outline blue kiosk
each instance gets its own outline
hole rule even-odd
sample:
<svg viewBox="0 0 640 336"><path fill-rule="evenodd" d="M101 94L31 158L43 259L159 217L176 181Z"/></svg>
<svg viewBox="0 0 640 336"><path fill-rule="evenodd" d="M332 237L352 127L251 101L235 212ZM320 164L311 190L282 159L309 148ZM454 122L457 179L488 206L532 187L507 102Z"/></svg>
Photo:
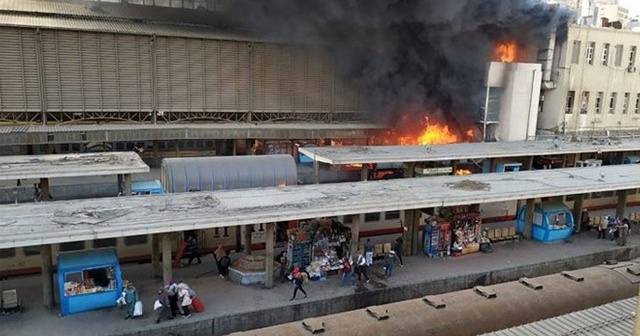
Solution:
<svg viewBox="0 0 640 336"><path fill-rule="evenodd" d="M562 241L568 238L572 233L575 225L573 215L570 209L562 202L543 202L535 205L532 227L532 238L542 242L549 242ZM516 228L518 233L523 233L526 213L526 206L518 210Z"/></svg>
<svg viewBox="0 0 640 336"><path fill-rule="evenodd" d="M61 315L67 315L104 308L116 306L116 302L122 292L122 277L116 249L112 248L64 253L59 253L57 260L57 268L60 298Z"/></svg>

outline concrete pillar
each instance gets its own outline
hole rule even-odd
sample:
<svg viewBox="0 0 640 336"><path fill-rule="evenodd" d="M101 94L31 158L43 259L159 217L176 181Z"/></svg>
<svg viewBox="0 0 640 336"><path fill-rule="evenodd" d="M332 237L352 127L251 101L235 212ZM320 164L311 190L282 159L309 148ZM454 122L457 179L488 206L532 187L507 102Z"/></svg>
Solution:
<svg viewBox="0 0 640 336"><path fill-rule="evenodd" d="M616 211L616 217L620 219L624 218L625 216L627 200L628 190L619 190L618 193L618 199Z"/></svg>
<svg viewBox="0 0 640 336"><path fill-rule="evenodd" d="M410 163L405 163L403 164L404 172L404 178L411 178L415 177L415 171L416 163L414 162L408 162Z"/></svg>
<svg viewBox="0 0 640 336"><path fill-rule="evenodd" d="M162 239L160 234L153 234L151 238L152 240L152 251L151 255L152 269L152 278L162 278L162 273L160 244L160 240Z"/></svg>
<svg viewBox="0 0 640 336"><path fill-rule="evenodd" d="M235 226L235 235L236 241L235 251L237 252L241 252L242 250L242 226Z"/></svg>
<svg viewBox="0 0 640 336"><path fill-rule="evenodd" d="M274 258L275 232L276 227L275 222L271 222L266 224L265 238L265 288L273 288Z"/></svg>
<svg viewBox="0 0 640 336"><path fill-rule="evenodd" d="M49 179L47 178L41 178L40 180L40 184L41 200L43 201L47 201L52 199L51 193L50 192Z"/></svg>
<svg viewBox="0 0 640 336"><path fill-rule="evenodd" d="M532 156L528 156L530 157L527 157L523 166L523 170L531 170L533 169L533 165L534 157Z"/></svg>
<svg viewBox="0 0 640 336"><path fill-rule="evenodd" d="M361 181L367 181L369 176L369 170L367 164L362 164L361 171Z"/></svg>
<svg viewBox="0 0 640 336"><path fill-rule="evenodd" d="M574 165L572 166L576 167L579 160L580 162L581 158L581 153L577 153L575 154L574 155Z"/></svg>
<svg viewBox="0 0 640 336"><path fill-rule="evenodd" d="M451 175L456 175L456 170L457 172L459 160L451 160L452 167L452 171Z"/></svg>
<svg viewBox="0 0 640 336"><path fill-rule="evenodd" d="M253 225L245 225L244 236L244 254L246 255L250 255L252 250L251 246L252 244L252 237Z"/></svg>
<svg viewBox="0 0 640 336"><path fill-rule="evenodd" d="M132 194L132 178L131 174L124 174L124 195L127 196L131 196Z"/></svg>
<svg viewBox="0 0 640 336"><path fill-rule="evenodd" d="M175 140L174 145L175 143L175 157L179 157L179 140Z"/></svg>
<svg viewBox="0 0 640 336"><path fill-rule="evenodd" d="M573 213L575 223L575 227L574 231L578 233L581 231L582 214L582 210L584 203L584 194L579 194L574 196L574 200Z"/></svg>
<svg viewBox="0 0 640 336"><path fill-rule="evenodd" d="M117 182L118 192L122 194L120 195L124 195L124 177L122 174L118 174L117 177Z"/></svg>
<svg viewBox="0 0 640 336"><path fill-rule="evenodd" d="M313 164L314 170L314 183L316 184L320 184L320 182L319 161L318 161L314 158Z"/></svg>
<svg viewBox="0 0 640 336"><path fill-rule="evenodd" d="M173 278L172 273L172 252L171 239L170 234L166 233L162 235L161 247L162 251L162 273L163 282L166 286Z"/></svg>
<svg viewBox="0 0 640 336"><path fill-rule="evenodd" d="M360 231L361 217L358 213L357 215L352 215L351 234L351 236L350 253L354 260L354 262L356 262L355 258L357 257L359 243L360 237L359 233Z"/></svg>
<svg viewBox="0 0 640 336"><path fill-rule="evenodd" d="M155 168L160 167L160 164L158 150L158 146L157 141L152 141L153 159L153 164Z"/></svg>
<svg viewBox="0 0 640 336"><path fill-rule="evenodd" d="M232 139L232 155L235 156L237 155L237 142L235 141L238 141L234 139L233 141Z"/></svg>
<svg viewBox="0 0 640 336"><path fill-rule="evenodd" d="M420 231L419 227L420 223L420 210L404 210L404 225L406 229L403 234L404 246L404 250L407 255L418 255L420 250L420 246L419 237Z"/></svg>
<svg viewBox="0 0 640 336"><path fill-rule="evenodd" d="M535 205L535 199L527 199L526 202L526 213L523 233L522 233L524 238L527 239L531 239L532 235L532 227L534 215Z"/></svg>
<svg viewBox="0 0 640 336"><path fill-rule="evenodd" d="M55 306L54 286L53 277L52 252L52 248L50 244L46 245L40 245L41 269L41 277L43 293L43 303L46 308L51 309Z"/></svg>

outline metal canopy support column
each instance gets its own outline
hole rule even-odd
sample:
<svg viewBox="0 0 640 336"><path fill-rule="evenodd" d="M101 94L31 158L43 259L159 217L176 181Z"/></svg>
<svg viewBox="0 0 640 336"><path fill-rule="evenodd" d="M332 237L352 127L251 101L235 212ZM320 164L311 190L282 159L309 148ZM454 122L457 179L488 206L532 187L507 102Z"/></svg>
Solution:
<svg viewBox="0 0 640 336"><path fill-rule="evenodd" d="M574 231L579 233L582 229L581 225L582 221L582 210L584 203L584 194L579 194L574 196L574 202L573 213L575 225Z"/></svg>
<svg viewBox="0 0 640 336"><path fill-rule="evenodd" d="M154 167L159 168L161 163L160 163L159 159L158 146L158 142L156 141L152 141L153 155L153 163Z"/></svg>
<svg viewBox="0 0 640 336"><path fill-rule="evenodd" d="M415 228L419 225L419 219L420 218L416 219L415 210L404 210L403 213L404 222L403 225L403 232L404 250L407 255L413 255L417 254L418 247L413 244L417 244L419 231ZM414 178L416 164L415 162L410 162L403 165L405 178ZM416 221L418 223L416 226Z"/></svg>
<svg viewBox="0 0 640 336"><path fill-rule="evenodd" d="M251 248L252 242L252 237L253 225L245 225L244 228L244 254L246 255L250 255L252 251L252 246Z"/></svg>
<svg viewBox="0 0 640 336"><path fill-rule="evenodd" d="M355 258L357 257L359 244L359 237L361 217L358 213L357 215L351 215L352 217L351 232L351 236L350 255L354 258L354 262L356 262Z"/></svg>
<svg viewBox="0 0 640 336"><path fill-rule="evenodd" d="M275 230L275 223L271 222L266 224L265 241L265 288L272 288L274 279L274 252Z"/></svg>
<svg viewBox="0 0 640 336"><path fill-rule="evenodd" d="M119 195L124 195L124 179L123 174L118 174L117 177L117 183L118 191Z"/></svg>
<svg viewBox="0 0 640 336"><path fill-rule="evenodd" d="M162 243L161 241L162 249L162 275L164 284L168 284L173 278L172 273L172 256L171 239L170 234L166 233L162 235Z"/></svg>
<svg viewBox="0 0 640 336"><path fill-rule="evenodd" d="M529 171L533 169L533 164L534 158L533 156L530 156L526 157L524 164L522 168L524 170ZM522 208L523 202L522 200L517 200L516 205L516 215L521 208Z"/></svg>
<svg viewBox="0 0 640 336"><path fill-rule="evenodd" d="M124 192L125 196L131 196L132 194L132 175L130 174L124 174Z"/></svg>
<svg viewBox="0 0 640 336"><path fill-rule="evenodd" d="M53 278L52 253L52 248L50 244L40 246L41 266L41 274L43 294L43 303L46 308L51 309L55 306L55 301L53 283L54 285Z"/></svg>
<svg viewBox="0 0 640 336"><path fill-rule="evenodd" d="M619 190L618 193L618 199L616 211L616 216L618 219L622 219L625 217L627 200L628 190Z"/></svg>
<svg viewBox="0 0 640 336"><path fill-rule="evenodd" d="M152 261L152 278L161 278L162 276L161 256L160 249L160 240L162 239L160 234L153 234L151 238L152 238L152 251L151 255Z"/></svg>
<svg viewBox="0 0 640 336"><path fill-rule="evenodd" d="M369 176L369 170L367 164L362 164L361 171L361 181L367 181Z"/></svg>
<svg viewBox="0 0 640 336"><path fill-rule="evenodd" d="M527 239L531 239L532 237L532 227L534 215L535 205L535 199L527 199L526 202L526 213L524 226L523 233L522 233L524 238Z"/></svg>
<svg viewBox="0 0 640 336"><path fill-rule="evenodd" d="M420 210L405 210L404 213L404 232L403 230L404 249L408 255L418 255L420 247L419 240L419 236L420 232L419 228L420 222Z"/></svg>
<svg viewBox="0 0 640 336"><path fill-rule="evenodd" d="M50 192L49 179L47 178L41 178L40 181L40 187L39 185L41 196L41 200L44 201L52 200L52 197Z"/></svg>
<svg viewBox="0 0 640 336"><path fill-rule="evenodd" d="M318 162L315 157L313 162L314 172L314 183L316 184L320 184L319 160Z"/></svg>

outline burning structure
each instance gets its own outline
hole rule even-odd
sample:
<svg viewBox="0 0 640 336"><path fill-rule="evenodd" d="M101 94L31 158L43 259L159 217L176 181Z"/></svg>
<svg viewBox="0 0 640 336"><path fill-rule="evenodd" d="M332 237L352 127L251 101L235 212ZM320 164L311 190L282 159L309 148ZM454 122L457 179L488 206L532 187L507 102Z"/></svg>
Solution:
<svg viewBox="0 0 640 336"><path fill-rule="evenodd" d="M496 113L504 125L523 119L521 114L510 116L507 111L522 111L521 100L526 100L526 104L538 98L533 92L540 86L528 85L526 95L521 84L540 77L542 68L538 65L527 66L511 62L535 60L527 50L528 46L544 45L553 31L570 19L570 13L537 0L514 0L454 1L442 0L420 1L315 1L275 0L265 4L256 0L237 0L230 5L229 12L240 24L261 32L297 43L305 43L328 53L339 70L355 80L360 89L362 102L371 119L388 123L393 129L378 136L373 141L385 144L412 144L445 143L475 140L489 122L499 122L483 116L490 106L486 106L487 86L499 89L500 107ZM527 125L512 130L501 127L489 129L501 140L519 140L524 136L515 134L526 130L525 138L531 135L530 129L535 130L535 115L529 115ZM488 63L492 59L504 64Z"/></svg>

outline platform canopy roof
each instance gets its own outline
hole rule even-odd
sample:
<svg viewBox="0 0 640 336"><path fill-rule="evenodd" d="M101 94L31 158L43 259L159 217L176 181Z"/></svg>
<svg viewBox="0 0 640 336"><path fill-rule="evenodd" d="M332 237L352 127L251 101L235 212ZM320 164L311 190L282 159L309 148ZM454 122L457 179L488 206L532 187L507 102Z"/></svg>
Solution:
<svg viewBox="0 0 640 336"><path fill-rule="evenodd" d="M452 176L329 184L305 185L251 189L170 194L155 196L141 196L4 205L0 206L0 248L5 248L107 238L232 226L363 213L497 202L524 199L640 188L640 170L638 165L619 165L615 166L528 171L513 173L496 173L461 176Z"/></svg>
<svg viewBox="0 0 640 336"><path fill-rule="evenodd" d="M487 142L483 143L467 143L432 145L408 146L343 146L321 147L299 147L299 152L309 157L313 160L333 165L348 164L381 163L441 161L454 160L496 158L583 153L631 151L640 151L640 139L628 139L616 140L607 139L592 141L564 141L560 140L550 141Z"/></svg>
<svg viewBox="0 0 640 336"><path fill-rule="evenodd" d="M109 152L104 153L61 154L43 155L0 156L0 181L29 179L71 177L113 175L122 174L147 173L151 170L148 165L144 163L137 153L131 152Z"/></svg>

